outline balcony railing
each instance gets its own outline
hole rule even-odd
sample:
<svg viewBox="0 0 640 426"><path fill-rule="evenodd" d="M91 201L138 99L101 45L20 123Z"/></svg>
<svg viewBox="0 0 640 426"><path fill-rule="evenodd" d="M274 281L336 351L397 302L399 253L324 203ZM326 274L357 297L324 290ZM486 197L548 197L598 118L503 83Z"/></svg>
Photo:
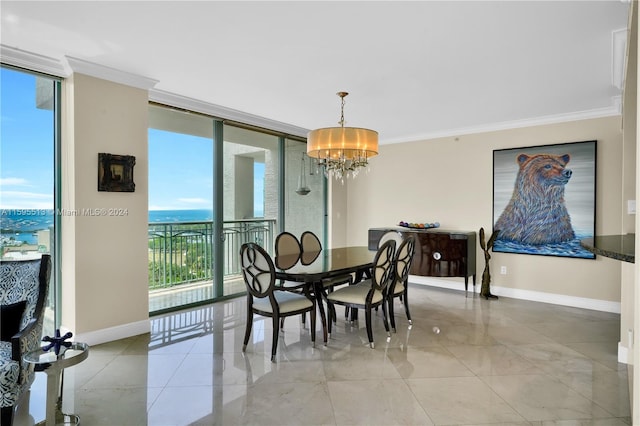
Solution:
<svg viewBox="0 0 640 426"><path fill-rule="evenodd" d="M213 222L164 222L160 223L149 223L148 232L149 272L149 289L165 288L197 281L212 280L215 266L213 262ZM250 219L223 222L224 250L224 277L240 274L239 256L240 246L246 242L256 242L270 251L273 246L275 219Z"/></svg>

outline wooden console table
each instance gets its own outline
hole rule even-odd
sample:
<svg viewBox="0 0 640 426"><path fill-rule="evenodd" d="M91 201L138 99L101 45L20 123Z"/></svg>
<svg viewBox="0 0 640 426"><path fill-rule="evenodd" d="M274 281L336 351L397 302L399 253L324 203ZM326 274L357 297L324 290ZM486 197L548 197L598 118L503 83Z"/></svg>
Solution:
<svg viewBox="0 0 640 426"><path fill-rule="evenodd" d="M368 246L370 250L375 250L382 235L389 231L396 231L406 234L412 234L416 236L416 250L410 272L411 275L441 277L465 277L465 291L468 290L468 278L472 277L474 287L476 283L476 233L465 231L449 231L438 228L424 229L416 229L400 227L391 227L389 228L371 228L368 232Z"/></svg>

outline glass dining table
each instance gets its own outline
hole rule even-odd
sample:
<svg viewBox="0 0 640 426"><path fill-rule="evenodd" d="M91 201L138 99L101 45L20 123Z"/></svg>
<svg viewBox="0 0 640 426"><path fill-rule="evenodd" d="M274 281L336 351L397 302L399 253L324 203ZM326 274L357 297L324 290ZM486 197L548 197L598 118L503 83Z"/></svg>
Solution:
<svg viewBox="0 0 640 426"><path fill-rule="evenodd" d="M315 296L322 323L324 344L326 345L328 340L327 319L322 300L326 290L323 285L324 280L352 273L356 274L353 283L358 283L367 272L371 269L376 252L375 250L370 250L365 246L340 247L311 252L304 252L300 254L288 254L276 256L274 260L276 280L300 282L300 286L309 286ZM293 288L288 284L287 289Z"/></svg>

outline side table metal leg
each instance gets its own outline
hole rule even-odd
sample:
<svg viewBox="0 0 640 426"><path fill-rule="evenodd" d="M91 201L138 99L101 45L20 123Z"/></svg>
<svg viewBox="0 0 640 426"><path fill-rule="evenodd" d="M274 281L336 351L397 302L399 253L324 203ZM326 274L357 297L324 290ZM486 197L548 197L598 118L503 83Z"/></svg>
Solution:
<svg viewBox="0 0 640 426"><path fill-rule="evenodd" d="M47 385L46 408L46 421L37 424L40 425L53 426L64 425L80 425L80 420L78 416L73 414L66 414L62 412L64 377L64 370L60 371L53 369L47 371Z"/></svg>
<svg viewBox="0 0 640 426"><path fill-rule="evenodd" d="M61 383L61 371L57 370L55 368L47 371L47 384L46 407L46 426L56 426L56 415L58 404L61 399L60 387Z"/></svg>

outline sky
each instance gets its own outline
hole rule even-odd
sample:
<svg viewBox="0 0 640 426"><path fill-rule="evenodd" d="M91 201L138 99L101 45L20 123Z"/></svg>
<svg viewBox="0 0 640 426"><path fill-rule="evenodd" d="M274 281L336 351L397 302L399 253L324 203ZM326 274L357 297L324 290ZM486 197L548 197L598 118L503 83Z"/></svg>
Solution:
<svg viewBox="0 0 640 426"><path fill-rule="evenodd" d="M53 209L54 143L53 139L54 125L53 111L36 108L36 76L4 68L0 68L0 209ZM213 188L212 165L213 146L210 139L149 129L149 210L205 209L211 210L213 205L212 192ZM254 207L256 216L262 216L264 193L264 164L256 163L254 171ZM136 178L136 170L134 166L134 183ZM50 88L53 92L53 81Z"/></svg>
<svg viewBox="0 0 640 426"><path fill-rule="evenodd" d="M2 68L0 74L0 207L4 209L20 208L27 209L53 209L53 111L35 108L35 76Z"/></svg>
<svg viewBox="0 0 640 426"><path fill-rule="evenodd" d="M149 129L149 210L213 209L213 168L212 164L213 152L213 145L211 139L184 134L180 134L156 129ZM264 192L264 163L254 163L254 213L257 218L263 216Z"/></svg>

